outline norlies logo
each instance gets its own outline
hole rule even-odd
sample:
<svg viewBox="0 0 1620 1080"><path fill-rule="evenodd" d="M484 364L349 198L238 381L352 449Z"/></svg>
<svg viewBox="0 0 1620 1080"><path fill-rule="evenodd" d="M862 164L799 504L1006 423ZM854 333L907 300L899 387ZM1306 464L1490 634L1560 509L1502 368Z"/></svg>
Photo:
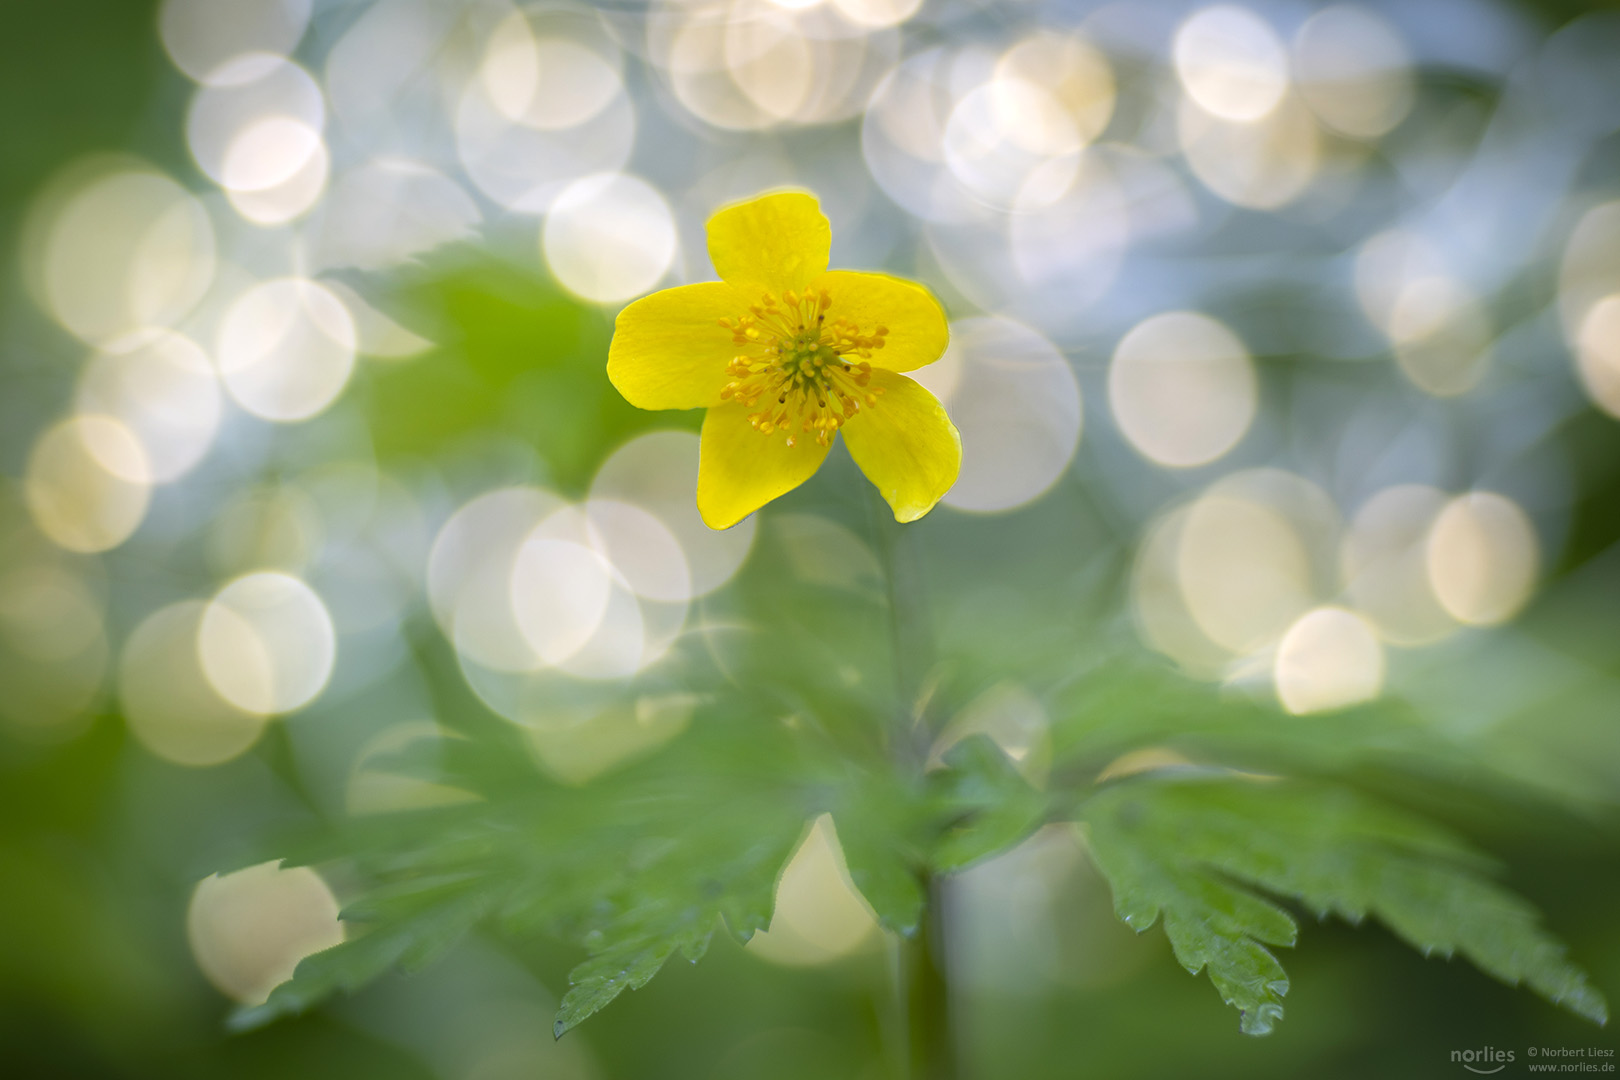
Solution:
<svg viewBox="0 0 1620 1080"><path fill-rule="evenodd" d="M1479 1049L1457 1050L1451 1051L1451 1062L1462 1064L1465 1069L1477 1074L1488 1075L1500 1072L1510 1063L1515 1060L1515 1053L1510 1050L1502 1050L1487 1046Z"/></svg>

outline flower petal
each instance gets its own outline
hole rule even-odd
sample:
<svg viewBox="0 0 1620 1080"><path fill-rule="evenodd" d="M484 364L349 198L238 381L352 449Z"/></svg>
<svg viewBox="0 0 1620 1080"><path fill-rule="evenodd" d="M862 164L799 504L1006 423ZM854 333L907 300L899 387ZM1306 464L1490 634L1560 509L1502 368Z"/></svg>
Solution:
<svg viewBox="0 0 1620 1080"><path fill-rule="evenodd" d="M930 291L920 284L883 274L840 270L824 274L812 287L826 289L832 297L832 305L827 313L828 319L849 318L865 333L881 325L889 329L884 347L874 351L870 361L874 367L899 372L914 370L938 360L943 354L949 339L948 323L943 308Z"/></svg>
<svg viewBox="0 0 1620 1080"><path fill-rule="evenodd" d="M801 290L827 270L831 241L830 225L814 196L803 192L776 192L722 209L710 218L707 225L708 250L716 271L726 282L749 291L749 302L758 302L757 291Z"/></svg>
<svg viewBox="0 0 1620 1080"><path fill-rule="evenodd" d="M924 516L957 480L961 462L961 438L940 402L917 382L894 372L874 368L870 385L883 391L874 406L864 407L841 428L852 458L893 509L897 521L910 522Z"/></svg>
<svg viewBox="0 0 1620 1080"><path fill-rule="evenodd" d="M748 422L749 408L733 402L709 409L702 428L696 500L703 519L713 529L727 529L768 502L796 488L813 475L830 449L818 444L812 436L800 435L796 446L788 447L783 434L763 435Z"/></svg>
<svg viewBox="0 0 1620 1080"><path fill-rule="evenodd" d="M717 281L669 288L637 300L620 311L609 350L607 372L612 385L634 406L644 409L689 409L717 404L721 390L731 379L725 369L737 351L730 332L718 324L721 317L736 317L747 306L730 286Z"/></svg>

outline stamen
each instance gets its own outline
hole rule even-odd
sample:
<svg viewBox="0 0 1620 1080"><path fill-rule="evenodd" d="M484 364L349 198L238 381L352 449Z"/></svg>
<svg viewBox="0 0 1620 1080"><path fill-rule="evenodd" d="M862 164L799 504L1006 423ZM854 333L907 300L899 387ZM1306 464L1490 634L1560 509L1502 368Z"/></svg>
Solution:
<svg viewBox="0 0 1620 1080"><path fill-rule="evenodd" d="M784 434L787 447L799 446L798 434L814 434L818 445L825 447L847 419L876 404L883 388L871 386L873 351L884 347L890 329L880 325L867 332L849 318L827 318L834 301L828 289L813 291L784 290L779 298L768 291L739 318L718 320L722 328L732 332L732 341L748 350L732 359L725 370L732 380L722 389L719 398L753 408L765 400L769 406L748 416L750 424L764 435Z"/></svg>

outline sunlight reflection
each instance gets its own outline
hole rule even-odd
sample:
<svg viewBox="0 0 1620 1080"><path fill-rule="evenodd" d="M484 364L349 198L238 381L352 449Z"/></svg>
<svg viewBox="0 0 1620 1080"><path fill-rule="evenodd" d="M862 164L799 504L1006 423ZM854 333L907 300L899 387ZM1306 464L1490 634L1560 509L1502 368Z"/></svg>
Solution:
<svg viewBox="0 0 1620 1080"><path fill-rule="evenodd" d="M221 324L216 355L222 381L233 399L249 412L268 420L284 422L305 421L327 408L343 390L353 369L357 345L355 323L341 300L329 289L310 279L289 277L254 285L234 301Z"/></svg>
<svg viewBox="0 0 1620 1080"><path fill-rule="evenodd" d="M1034 501L1058 482L1076 453L1081 433L1082 411L1080 387L1066 359L1040 334L1010 319L980 318L955 322L945 358L914 376L944 402L963 437L963 463L957 482L944 497L945 504L964 510L993 513L1010 511Z"/></svg>
<svg viewBox="0 0 1620 1080"><path fill-rule="evenodd" d="M209 83L229 77L221 69L230 61L245 54L290 54L299 42L311 16L312 0L164 0L159 17L159 28L163 44L175 65L196 82Z"/></svg>
<svg viewBox="0 0 1620 1080"><path fill-rule="evenodd" d="M1243 438L1258 410L1258 381L1246 347L1231 331L1213 318L1194 312L1170 312L1145 319L1119 341L1108 370L1109 403L1117 424L1134 447L1156 463L1174 468L1204 465L1226 454Z"/></svg>
<svg viewBox="0 0 1620 1080"><path fill-rule="evenodd" d="M282 868L277 862L269 862L228 874L205 877L193 892L186 919L187 936L194 958L205 975L221 992L243 1004L261 1004L275 987L290 978L299 960L345 940L337 903L329 887L314 870L306 867Z"/></svg>
<svg viewBox="0 0 1620 1080"><path fill-rule="evenodd" d="M1534 586L1539 564L1539 547L1534 527L1522 509L1510 498L1491 492L1477 492L1456 497L1439 512L1428 536L1427 557L1430 580L1438 600L1453 617L1470 625L1494 625L1508 620L1528 601Z"/></svg>
<svg viewBox="0 0 1620 1080"><path fill-rule="evenodd" d="M61 421L41 435L29 456L24 477L24 488L33 520L44 534L64 549L83 553L104 551L122 544L141 524L149 507L151 480L148 458L137 436L122 423L112 417L91 414Z"/></svg>
<svg viewBox="0 0 1620 1080"><path fill-rule="evenodd" d="M1223 4L1201 9L1176 31L1173 53L1177 75L1190 98L1204 111L1227 120L1245 122L1260 120L1274 110L1282 100L1288 82L1287 58L1281 41L1268 23L1247 8Z"/></svg>
<svg viewBox="0 0 1620 1080"><path fill-rule="evenodd" d="M774 913L768 930L756 933L748 942L747 950L771 962L791 966L810 966L829 963L855 952L877 938L877 923L851 881L831 816L824 814L817 818L779 878Z"/></svg>
<svg viewBox="0 0 1620 1080"><path fill-rule="evenodd" d="M120 422L140 443L150 479L157 484L173 481L194 468L212 446L221 421L222 397L212 364L199 346L183 335L160 329L148 329L111 342L88 361L77 385L76 407L79 414L108 416Z"/></svg>
<svg viewBox="0 0 1620 1080"><path fill-rule="evenodd" d="M235 707L216 690L202 668L198 647L199 634L207 605L199 601L185 601L164 608L145 618L125 642L119 668L119 701L130 730L151 752L168 761L185 766L212 766L228 761L247 751L258 739L265 726L265 715Z"/></svg>
<svg viewBox="0 0 1620 1080"><path fill-rule="evenodd" d="M1383 650L1371 626L1357 614L1337 607L1322 607L1306 613L1290 626L1278 645L1274 662L1274 678L1279 699L1287 711L1296 715L1333 710L1376 698L1381 690L1384 674Z"/></svg>
<svg viewBox="0 0 1620 1080"><path fill-rule="evenodd" d="M336 637L329 613L318 595L300 579L278 572L258 572L238 578L221 589L208 604L197 626L197 647L204 675L217 693L237 709L261 715L288 713L304 707L320 694L330 678L336 659Z"/></svg>
<svg viewBox="0 0 1620 1080"><path fill-rule="evenodd" d="M1300 27L1293 44L1293 64L1301 96L1319 119L1335 130L1351 137L1369 139L1385 135L1403 120L1412 108L1416 95L1411 53L1395 27L1374 11L1353 4L1339 4L1319 10Z"/></svg>
<svg viewBox="0 0 1620 1080"><path fill-rule="evenodd" d="M566 289L585 299L601 303L620 302L649 291L664 277L676 256L677 240L673 217L667 203L655 188L637 177L611 172L582 178L559 193L545 220L541 243L547 266Z"/></svg>
<svg viewBox="0 0 1620 1080"><path fill-rule="evenodd" d="M215 234L208 213L188 192L163 174L90 160L58 181L34 209L24 247L30 254L30 277L41 303L67 330L92 343L106 342L148 327L173 326L195 306L213 282L215 270Z"/></svg>

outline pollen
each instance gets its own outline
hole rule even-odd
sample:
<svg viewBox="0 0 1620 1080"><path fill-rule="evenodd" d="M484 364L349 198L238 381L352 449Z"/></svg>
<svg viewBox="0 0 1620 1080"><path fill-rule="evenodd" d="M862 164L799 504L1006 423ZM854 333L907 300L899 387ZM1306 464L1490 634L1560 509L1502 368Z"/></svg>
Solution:
<svg viewBox="0 0 1620 1080"><path fill-rule="evenodd" d="M888 328L879 325L867 333L849 319L828 317L834 301L826 290L798 292L788 289L779 295L766 292L743 316L718 321L741 350L726 368L733 380L721 390L721 400L733 400L749 408L763 406L748 415L752 426L766 436L782 435L788 447L799 445L802 438L813 437L820 446L828 446L837 430L859 411L876 406L882 387L871 387L871 356L884 346Z"/></svg>

